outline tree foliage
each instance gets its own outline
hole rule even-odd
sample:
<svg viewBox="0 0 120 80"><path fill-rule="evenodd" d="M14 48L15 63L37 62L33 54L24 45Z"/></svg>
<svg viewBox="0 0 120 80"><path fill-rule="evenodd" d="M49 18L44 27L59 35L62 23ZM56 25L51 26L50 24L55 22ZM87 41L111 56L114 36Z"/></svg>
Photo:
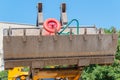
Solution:
<svg viewBox="0 0 120 80"><path fill-rule="evenodd" d="M110 66L103 66L95 65L91 65L87 67L86 66L82 74L82 80L120 80L120 64L119 60L115 60L114 64Z"/></svg>
<svg viewBox="0 0 120 80"><path fill-rule="evenodd" d="M8 71L1 71L0 74L0 80L9 80L7 79L8 75Z"/></svg>

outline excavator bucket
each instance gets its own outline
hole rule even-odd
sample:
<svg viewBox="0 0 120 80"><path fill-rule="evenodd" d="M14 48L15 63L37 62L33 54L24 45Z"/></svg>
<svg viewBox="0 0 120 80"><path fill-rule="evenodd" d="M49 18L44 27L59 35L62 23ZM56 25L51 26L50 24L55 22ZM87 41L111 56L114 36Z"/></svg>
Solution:
<svg viewBox="0 0 120 80"><path fill-rule="evenodd" d="M4 33L4 38L3 42L4 46L4 53L5 67L8 68L12 68L18 66L28 66L32 65L32 67L36 68L45 66L50 65L72 65L74 64L80 66L85 66L91 64L109 64L113 63L115 55L117 43L117 34L113 33L114 34L100 34L102 33L94 34L81 34L77 35L73 34L67 35L54 35L46 36L42 35L39 28L33 28L29 29L7 29L3 31L7 33L5 35Z"/></svg>

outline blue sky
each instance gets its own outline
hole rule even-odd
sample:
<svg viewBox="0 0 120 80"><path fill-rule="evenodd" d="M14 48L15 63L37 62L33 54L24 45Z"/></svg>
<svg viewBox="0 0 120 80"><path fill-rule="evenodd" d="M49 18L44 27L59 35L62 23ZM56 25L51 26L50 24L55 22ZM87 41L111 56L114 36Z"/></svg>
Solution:
<svg viewBox="0 0 120 80"><path fill-rule="evenodd" d="M108 28L112 26L114 26L118 28L119 30L120 24L120 0L0 0L0 22L9 22L31 24L36 24L37 13L37 9L36 7L38 2L42 2L43 3L43 7L44 19L51 18L55 18L59 20L60 16L60 5L63 1L64 2L67 4L67 8L68 20L69 21L74 18L79 20L81 26L82 25L92 25L96 24L96 26L100 27L104 27Z"/></svg>

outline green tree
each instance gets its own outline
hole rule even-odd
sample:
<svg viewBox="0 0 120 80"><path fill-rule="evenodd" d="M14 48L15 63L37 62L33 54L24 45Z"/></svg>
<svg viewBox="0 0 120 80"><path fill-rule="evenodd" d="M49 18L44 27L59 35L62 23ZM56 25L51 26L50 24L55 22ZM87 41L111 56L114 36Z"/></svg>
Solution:
<svg viewBox="0 0 120 80"><path fill-rule="evenodd" d="M86 66L82 74L82 80L120 80L120 61L119 60L115 60L114 64L110 66L101 66L97 65L91 66L91 65L87 67Z"/></svg>
<svg viewBox="0 0 120 80"><path fill-rule="evenodd" d="M8 71L1 71L0 74L0 80L9 80L7 79L8 75Z"/></svg>

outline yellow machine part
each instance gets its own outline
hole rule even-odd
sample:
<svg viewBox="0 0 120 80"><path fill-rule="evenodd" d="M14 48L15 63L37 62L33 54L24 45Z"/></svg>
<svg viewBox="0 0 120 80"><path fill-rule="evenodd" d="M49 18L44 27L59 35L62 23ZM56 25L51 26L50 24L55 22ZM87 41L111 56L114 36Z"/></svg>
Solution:
<svg viewBox="0 0 120 80"><path fill-rule="evenodd" d="M28 72L23 71L24 67L16 67L13 69L8 71L8 80L16 80L18 79L15 79L19 77L20 79L21 80L25 80L26 76L28 76Z"/></svg>
<svg viewBox="0 0 120 80"><path fill-rule="evenodd" d="M81 75L81 72L83 72L79 69L62 69L64 70L61 69L59 70L46 70L40 71L33 76L33 80L41 80L39 79L43 80L41 79L45 80L43 79L49 79L54 78L52 79L61 80L59 79L64 80L62 79L67 80L79 80Z"/></svg>
<svg viewBox="0 0 120 80"><path fill-rule="evenodd" d="M54 78L52 79L61 80L59 79L63 80L61 79L68 80L79 80L81 75L82 70L80 69L51 69L47 70L40 70L36 73L34 75L32 80L40 80L49 79ZM16 67L12 70L9 70L8 73L8 80L17 80L17 78L20 78L18 80L26 80L26 76L30 75L29 74L28 72L25 72L21 70L25 67Z"/></svg>

